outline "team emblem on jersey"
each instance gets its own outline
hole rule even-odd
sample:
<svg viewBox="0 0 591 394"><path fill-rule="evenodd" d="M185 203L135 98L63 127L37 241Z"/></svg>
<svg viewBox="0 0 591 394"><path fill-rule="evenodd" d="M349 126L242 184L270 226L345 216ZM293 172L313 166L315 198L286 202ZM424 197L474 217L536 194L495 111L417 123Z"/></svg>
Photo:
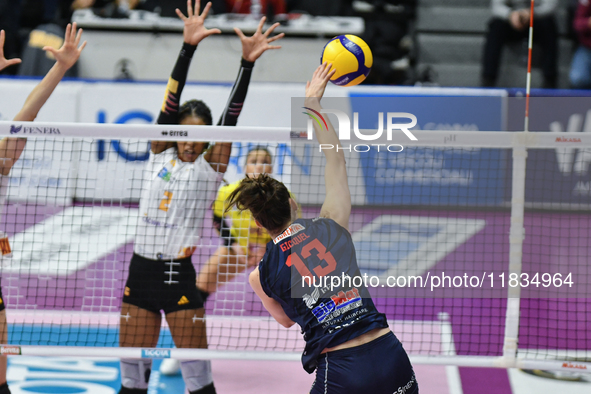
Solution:
<svg viewBox="0 0 591 394"><path fill-rule="evenodd" d="M169 170L165 167L159 172L158 177L168 182L169 181L170 181L171 174Z"/></svg>
<svg viewBox="0 0 591 394"><path fill-rule="evenodd" d="M319 288L315 288L311 295L305 294L302 298L306 305L309 309L312 309L317 302L319 298L320 294Z"/></svg>

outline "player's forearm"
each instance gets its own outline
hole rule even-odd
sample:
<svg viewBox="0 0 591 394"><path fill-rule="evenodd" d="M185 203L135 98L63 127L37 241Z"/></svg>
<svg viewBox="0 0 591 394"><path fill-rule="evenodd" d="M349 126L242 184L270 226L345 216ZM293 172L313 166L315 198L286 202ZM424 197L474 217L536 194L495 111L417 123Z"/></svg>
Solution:
<svg viewBox="0 0 591 394"><path fill-rule="evenodd" d="M226 107L219 120L218 125L234 126L236 125L244 103L247 94L252 72L254 66L254 62L250 62L244 59L241 59L241 66L237 77L233 86L231 94L227 103Z"/></svg>
<svg viewBox="0 0 591 394"><path fill-rule="evenodd" d="M197 47L186 43L184 43L167 84L165 97L162 106L157 122L159 124L178 124L178 113L180 106L180 99L182 91L185 85L191 61L194 53Z"/></svg>
<svg viewBox="0 0 591 394"><path fill-rule="evenodd" d="M63 66L59 63L55 63L54 65L39 84L32 91L27 98L22 108L13 120L20 121L33 121L37 116L40 110L51 95L67 71L67 68Z"/></svg>
<svg viewBox="0 0 591 394"><path fill-rule="evenodd" d="M225 173L228 165L232 147L232 143L215 143L211 149L205 154L204 158L210 165L214 170L220 173Z"/></svg>
<svg viewBox="0 0 591 394"><path fill-rule="evenodd" d="M334 159L344 161L344 154L342 149L340 149L341 145L337 135L327 115L322 116L326 121L327 128L322 127L313 121L313 125L317 141L322 145L327 147L327 149L322 149L328 160ZM309 97L305 99L305 107L309 108L319 113L322 109L319 98L313 97ZM331 145L333 148L328 149Z"/></svg>

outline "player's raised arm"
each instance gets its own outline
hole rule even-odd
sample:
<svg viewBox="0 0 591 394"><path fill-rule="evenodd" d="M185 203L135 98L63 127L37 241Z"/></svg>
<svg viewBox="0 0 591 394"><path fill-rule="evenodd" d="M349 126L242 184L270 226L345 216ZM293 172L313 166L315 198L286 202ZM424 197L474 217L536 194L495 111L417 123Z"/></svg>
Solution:
<svg viewBox="0 0 591 394"><path fill-rule="evenodd" d="M219 120L218 125L231 126L235 126L244 104L254 65L256 60L267 50L280 49L282 46L270 45L275 41L280 39L285 35L282 33L274 36L270 36L280 23L275 23L264 32L263 29L266 17L262 17L255 33L251 36L246 36L239 28L233 28L240 39L242 44L242 56L240 68L229 98L225 108ZM231 149L231 143L217 143L212 148L204 157L215 168L220 172L225 172L230 155Z"/></svg>
<svg viewBox="0 0 591 394"><path fill-rule="evenodd" d="M33 90L29 95L21 109L14 119L16 121L33 121L67 71L76 63L80 56L81 52L86 45L86 41L80 45L82 29L77 30L76 23L67 25L63 46L59 49L46 46L42 49L52 54L55 58L56 62L39 84ZM5 159L0 162L0 171L3 175L7 175L14 164L19 158L26 143L26 139L22 138L3 138L0 142L0 158Z"/></svg>
<svg viewBox="0 0 591 394"><path fill-rule="evenodd" d="M157 124L179 124L179 115L180 99L182 91L185 85L191 61L198 44L204 39L213 34L218 34L222 32L218 29L207 29L204 25L204 21L211 7L211 1L204 7L203 11L199 16L200 0L195 0L195 7L193 10L192 0L187 0L187 17L179 9L175 9L177 14L184 24L183 33L183 45L168 82L165 95L159 116L157 120ZM151 151L156 154L160 153L174 145L174 142L164 141L151 141Z"/></svg>
<svg viewBox="0 0 591 394"><path fill-rule="evenodd" d="M351 208L351 200L346 169L346 164L343 149L336 149L341 146L337 134L326 116L328 129L323 128L314 122L315 135L319 143L324 145L334 147L331 149L321 149L326 158L325 177L326 194L324 202L321 209L320 216L332 219L342 226L348 229L348 225ZM335 70L329 72L331 65L326 63L319 66L315 71L311 81L307 82L306 89L306 93L305 106L312 115L313 111L320 112L321 108L320 101L323 95L327 84Z"/></svg>
<svg viewBox="0 0 591 394"><path fill-rule="evenodd" d="M17 58L11 59L6 59L4 54L5 32L4 30L0 30L0 70L2 70L7 67L17 64L21 63L21 59Z"/></svg>

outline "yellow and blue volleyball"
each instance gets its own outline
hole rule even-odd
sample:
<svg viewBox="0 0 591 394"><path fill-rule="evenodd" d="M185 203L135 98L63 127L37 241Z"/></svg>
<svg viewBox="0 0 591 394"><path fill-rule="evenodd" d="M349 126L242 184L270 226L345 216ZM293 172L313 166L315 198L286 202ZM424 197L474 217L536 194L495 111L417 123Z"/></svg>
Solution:
<svg viewBox="0 0 591 394"><path fill-rule="evenodd" d="M373 57L369 46L360 38L354 35L340 35L330 40L323 49L321 59L321 63L331 63L336 72L331 79L331 82L339 86L353 86L359 84L366 78L369 73L373 63Z"/></svg>

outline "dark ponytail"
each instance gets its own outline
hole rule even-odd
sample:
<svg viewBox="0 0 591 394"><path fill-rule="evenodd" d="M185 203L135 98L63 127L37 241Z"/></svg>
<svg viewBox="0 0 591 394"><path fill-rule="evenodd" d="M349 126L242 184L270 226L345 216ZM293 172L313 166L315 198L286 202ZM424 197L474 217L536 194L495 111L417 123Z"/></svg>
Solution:
<svg viewBox="0 0 591 394"><path fill-rule="evenodd" d="M246 210L250 210L254 218L265 228L271 233L276 233L285 229L291 220L290 193L284 184L271 177L266 174L261 174L254 178L244 178L236 189L232 192L228 198L228 206L225 211L230 210L234 206L241 211Z"/></svg>

